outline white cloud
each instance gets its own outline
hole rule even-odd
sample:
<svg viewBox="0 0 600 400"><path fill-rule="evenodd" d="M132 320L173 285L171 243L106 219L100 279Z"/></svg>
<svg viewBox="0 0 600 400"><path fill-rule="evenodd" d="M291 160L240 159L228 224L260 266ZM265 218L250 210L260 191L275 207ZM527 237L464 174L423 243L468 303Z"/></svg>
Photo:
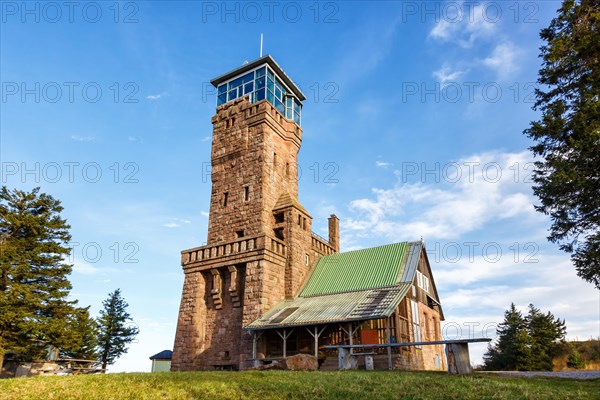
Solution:
<svg viewBox="0 0 600 400"><path fill-rule="evenodd" d="M70 138L73 140L77 141L86 142L94 141L96 137L92 136L88 136L72 135Z"/></svg>
<svg viewBox="0 0 600 400"><path fill-rule="evenodd" d="M143 143L143 139L140 137L128 136L127 139L130 142L134 142Z"/></svg>
<svg viewBox="0 0 600 400"><path fill-rule="evenodd" d="M536 255L537 263L513 262L511 253L499 263L486 263L478 259L470 265L434 265L435 282L440 293L441 300L446 318L442 331L447 339L457 338L457 334L463 337L495 337L495 326L502 322L504 312L513 302L525 315L530 302L545 312L550 311L558 318L565 319L567 328L567 340L586 339L597 336L600 326L597 316L600 312L600 305L596 289L576 276L574 269L568 258L553 251L545 250ZM482 362L481 358L485 350L485 345L470 352L472 361L478 365Z"/></svg>
<svg viewBox="0 0 600 400"><path fill-rule="evenodd" d="M457 31L460 26L458 23L452 23L443 19L438 22L430 32L430 36L434 38L439 39L446 41L450 39L455 31Z"/></svg>
<svg viewBox="0 0 600 400"><path fill-rule="evenodd" d="M146 96L146 99L153 101L161 99L163 97L168 96L168 93L164 92L163 93L152 95L150 95Z"/></svg>
<svg viewBox="0 0 600 400"><path fill-rule="evenodd" d="M203 211L201 211L201 215L205 217L209 217L209 212Z"/></svg>
<svg viewBox="0 0 600 400"><path fill-rule="evenodd" d="M211 140L211 136L207 136L203 138L200 140L203 142L209 141Z"/></svg>
<svg viewBox="0 0 600 400"><path fill-rule="evenodd" d="M75 259L73 263L73 272L76 273L84 275L94 275L98 273L99 269L93 265L85 261Z"/></svg>
<svg viewBox="0 0 600 400"><path fill-rule="evenodd" d="M495 18L491 18L485 15L486 9L483 5L467 6L462 2L456 2L456 10L448 9L456 12L443 15L430 32L429 36L443 42L453 42L465 48L471 47L478 39L491 37L495 33L496 27Z"/></svg>
<svg viewBox="0 0 600 400"><path fill-rule="evenodd" d="M567 320L568 338L575 338L575 335L593 335L595 330L588 330L590 323L589 317L600 312L597 295L594 288L576 276L572 266L568 262L560 266L553 266L553 270L559 273L558 279L551 274L544 274L542 270L547 270L547 264L542 264L528 275L537 277L537 282L531 285L512 284L506 280L496 285L487 285L479 283L473 287L457 288L447 292L441 296L441 301L446 312L451 312L452 317L448 321L459 319L470 319L484 324L490 322L501 323L503 316L503 312L513 303L525 314L530 302L544 311L551 311L556 317ZM442 286L437 278L439 274L435 273L437 287ZM490 315L487 317L473 318L479 314Z"/></svg>
<svg viewBox="0 0 600 400"><path fill-rule="evenodd" d="M455 82L463 75L468 71L463 71L457 70L453 71L449 65L445 64L438 70L433 72L433 76L439 80L442 89L446 87L447 83Z"/></svg>
<svg viewBox="0 0 600 400"><path fill-rule="evenodd" d="M182 224L189 224L192 222L191 221L184 219L176 218L172 218L169 222L162 224L163 227L172 228L177 228L182 226Z"/></svg>
<svg viewBox="0 0 600 400"><path fill-rule="evenodd" d="M487 223L510 218L534 215L529 183L515 182L515 165L525 166L529 161L529 153L497 153L491 152L470 156L447 165L438 167L438 178L429 183L423 179L416 183L408 183L409 178L419 178L421 171L412 176L396 171L400 182L390 189L373 188L374 198L362 198L350 202L349 209L353 217L343 219L343 226L349 233L367 231L380 236L395 239L399 237L414 238L421 236L431 239L453 239L482 227ZM422 165L417 167L423 170L433 167Z"/></svg>
<svg viewBox="0 0 600 400"><path fill-rule="evenodd" d="M495 71L499 79L506 79L519 69L518 58L520 51L515 45L510 42L506 42L498 45L493 50L491 55L482 61L483 65L488 67Z"/></svg>
<svg viewBox="0 0 600 400"><path fill-rule="evenodd" d="M392 163L381 161L376 161L376 163L375 163L377 167L386 169L393 165Z"/></svg>

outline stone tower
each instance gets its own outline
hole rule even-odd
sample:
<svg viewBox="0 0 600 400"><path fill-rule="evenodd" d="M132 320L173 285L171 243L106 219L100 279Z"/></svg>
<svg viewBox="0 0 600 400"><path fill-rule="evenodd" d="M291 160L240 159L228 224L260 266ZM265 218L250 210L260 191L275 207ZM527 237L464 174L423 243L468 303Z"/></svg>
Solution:
<svg viewBox="0 0 600 400"><path fill-rule="evenodd" d="M227 369L243 369L251 366L252 342L250 335L243 328L277 303L296 294L319 256L339 251L338 218L332 215L329 220L329 241L311 233L312 218L298 200L298 154L302 140L301 109L305 96L279 66L271 56L267 55L212 80L218 92L216 115L212 117L213 129L211 158L212 166L212 185L207 245L183 251L181 262L185 275L172 361L172 370Z"/></svg>

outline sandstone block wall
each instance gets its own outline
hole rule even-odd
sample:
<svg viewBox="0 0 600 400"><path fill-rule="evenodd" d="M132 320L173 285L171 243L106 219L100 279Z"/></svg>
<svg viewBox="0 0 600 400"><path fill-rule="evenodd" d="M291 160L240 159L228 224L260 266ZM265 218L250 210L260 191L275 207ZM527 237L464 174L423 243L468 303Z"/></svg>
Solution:
<svg viewBox="0 0 600 400"><path fill-rule="evenodd" d="M188 370L222 368L248 368L252 357L252 337L242 328L273 306L286 298L296 295L319 256L336 251L330 244L317 242L311 231L312 219L298 201L298 155L302 134L300 127L293 122L287 120L267 101L251 104L245 97L220 106L213 118L212 165L211 175L212 185L207 245L181 252L185 277L171 370Z"/></svg>

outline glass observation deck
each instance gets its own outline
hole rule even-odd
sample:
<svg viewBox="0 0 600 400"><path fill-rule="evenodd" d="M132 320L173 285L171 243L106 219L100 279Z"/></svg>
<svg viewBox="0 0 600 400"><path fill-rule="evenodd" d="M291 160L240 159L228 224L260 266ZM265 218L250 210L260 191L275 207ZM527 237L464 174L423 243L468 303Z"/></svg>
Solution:
<svg viewBox="0 0 600 400"><path fill-rule="evenodd" d="M286 119L291 120L300 126L302 105L305 96L278 65L269 54L210 81L217 89L217 107L244 96L249 98L250 103L255 103L267 99Z"/></svg>

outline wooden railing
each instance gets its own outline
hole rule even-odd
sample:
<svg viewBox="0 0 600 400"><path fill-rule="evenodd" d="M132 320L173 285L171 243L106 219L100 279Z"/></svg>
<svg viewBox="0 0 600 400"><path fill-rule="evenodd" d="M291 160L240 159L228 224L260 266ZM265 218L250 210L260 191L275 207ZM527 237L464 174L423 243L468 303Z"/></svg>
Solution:
<svg viewBox="0 0 600 400"><path fill-rule="evenodd" d="M388 351L388 370L393 368L391 348L396 347L434 345L446 345L446 351L448 370L449 374L467 374L472 372L468 348L469 343L491 342L490 338L474 338L472 339L443 340L419 342L390 343L380 344L342 345L326 345L324 349L338 349L339 370L350 369L356 364L351 361L351 358L360 355L371 356L372 353L353 354L353 349L371 349L386 348Z"/></svg>

